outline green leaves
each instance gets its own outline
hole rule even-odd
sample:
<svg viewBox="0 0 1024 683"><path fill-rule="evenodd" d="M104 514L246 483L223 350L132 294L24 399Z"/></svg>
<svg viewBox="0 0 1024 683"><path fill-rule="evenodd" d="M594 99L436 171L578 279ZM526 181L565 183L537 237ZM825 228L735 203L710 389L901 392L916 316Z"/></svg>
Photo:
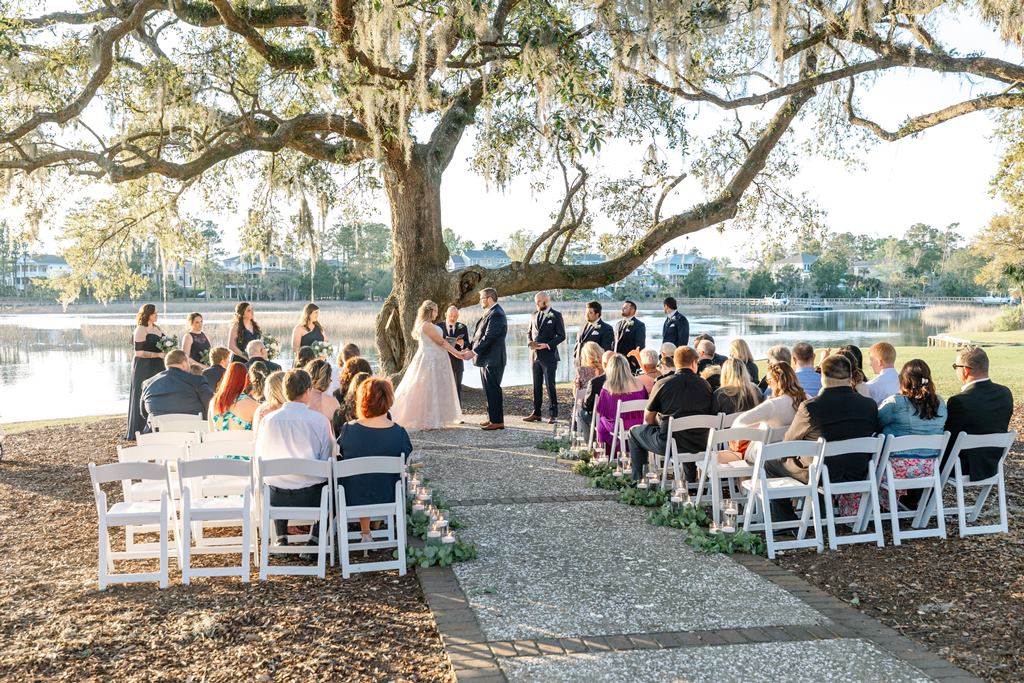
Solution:
<svg viewBox="0 0 1024 683"><path fill-rule="evenodd" d="M435 541L431 541L422 547L408 547L406 553L407 566L427 568L435 565L445 567L457 562L462 562L476 559L478 552L474 545L460 541L450 544L441 544Z"/></svg>
<svg viewBox="0 0 1024 683"><path fill-rule="evenodd" d="M625 488L616 499L617 502L633 506L659 507L668 502L669 495L666 491L659 489L641 489L630 486L629 488Z"/></svg>

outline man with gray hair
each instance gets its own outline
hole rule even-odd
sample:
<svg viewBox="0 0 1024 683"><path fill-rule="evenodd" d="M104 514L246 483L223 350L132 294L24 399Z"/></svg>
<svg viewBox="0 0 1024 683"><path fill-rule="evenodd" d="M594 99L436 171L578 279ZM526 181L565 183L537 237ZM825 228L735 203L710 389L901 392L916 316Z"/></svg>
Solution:
<svg viewBox="0 0 1024 683"><path fill-rule="evenodd" d="M661 373L659 379L675 371L673 356L677 346L671 342L666 342L661 345L660 352L661 357L659 369Z"/></svg>
<svg viewBox="0 0 1024 683"><path fill-rule="evenodd" d="M651 393L654 385L660 374L658 366L659 364L659 357L658 352L653 349L645 348L639 352L639 361L641 372L636 379L641 382L647 391L649 397Z"/></svg>
<svg viewBox="0 0 1024 683"><path fill-rule="evenodd" d="M267 350L263 341L259 339L255 339L250 341L246 346L246 353L249 359L246 364L247 368L252 366L255 362L260 361L268 368L268 373L283 370L280 365L269 360Z"/></svg>
<svg viewBox="0 0 1024 683"><path fill-rule="evenodd" d="M460 352L468 349L470 340L467 326L459 321L460 312L457 306L452 305L447 308L444 321L438 323L447 342ZM462 404L462 381L464 373L464 362L463 358L449 354L450 361L456 385L459 402Z"/></svg>
<svg viewBox="0 0 1024 683"><path fill-rule="evenodd" d="M558 403L556 385L557 366L560 359L557 346L567 339L562 314L550 307L550 298L546 292L540 291L534 297L536 310L532 317L528 335L528 343L532 367L533 391L533 412L523 420L527 422L536 422L542 419L543 395L546 387L549 403L549 423L554 423L558 415Z"/></svg>
<svg viewBox="0 0 1024 683"><path fill-rule="evenodd" d="M179 348L168 352L164 359L166 370L145 381L142 385L140 400L141 415L148 421L144 431L149 433L148 417L175 414L207 415L207 410L214 393L205 376L191 374L189 358Z"/></svg>

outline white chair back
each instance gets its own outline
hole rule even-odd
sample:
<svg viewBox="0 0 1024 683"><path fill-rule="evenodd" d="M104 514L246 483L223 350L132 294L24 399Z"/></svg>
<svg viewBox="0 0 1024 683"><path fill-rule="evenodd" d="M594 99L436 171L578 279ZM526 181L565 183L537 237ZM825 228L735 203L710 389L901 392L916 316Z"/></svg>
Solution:
<svg viewBox="0 0 1024 683"><path fill-rule="evenodd" d="M240 430L211 431L201 434L201 440L203 443L226 442L250 442L255 440L255 433L251 430Z"/></svg>
<svg viewBox="0 0 1024 683"><path fill-rule="evenodd" d="M136 432L136 442L137 446L161 445L171 445L182 446L193 443L199 442L199 435L195 432L190 431L186 432L162 431L145 433Z"/></svg>
<svg viewBox="0 0 1024 683"><path fill-rule="evenodd" d="M230 456L236 456L253 458L255 454L255 441L227 441L220 441L195 443L188 446L188 460L198 459L223 458Z"/></svg>
<svg viewBox="0 0 1024 683"><path fill-rule="evenodd" d="M621 415L635 412L641 412L646 410L649 400L647 399L636 399L626 401L619 399L616 405L616 414L613 429L611 448L609 455L609 460L618 460L619 456L627 451L627 447L626 443L628 434Z"/></svg>
<svg viewBox="0 0 1024 683"><path fill-rule="evenodd" d="M269 476L298 475L313 477L329 478L332 472L331 461L317 460L306 458L279 458L277 459L261 459L258 463L258 468L261 480Z"/></svg>
<svg viewBox="0 0 1024 683"><path fill-rule="evenodd" d="M186 485L186 480L201 477L219 476L236 477L250 479L252 470L250 461L226 459L226 458L215 457L199 459L191 458L187 461L179 463L179 476L183 489Z"/></svg>
<svg viewBox="0 0 1024 683"><path fill-rule="evenodd" d="M663 488L667 485L669 467L673 467L673 474L677 482L681 481L683 476L682 464L702 462L706 454L706 445L700 452L686 453L679 453L674 436L679 433L693 429L717 429L721 427L722 413L712 415L697 415L682 417L669 417L666 446L662 468L661 484Z"/></svg>
<svg viewBox="0 0 1024 683"><path fill-rule="evenodd" d="M826 519L830 549L837 549L838 545L865 542L874 543L879 547L885 546L880 511L875 465L885 445L885 436L874 436L827 442L824 449L820 491L824 495ZM868 463L866 480L832 483L828 467L828 458L848 454L866 454ZM836 516L835 497L844 494L860 494L857 515ZM856 533L843 535L838 534L837 524L851 524ZM868 522L873 523L873 533L865 533Z"/></svg>
<svg viewBox="0 0 1024 683"><path fill-rule="evenodd" d="M400 575L406 574L406 507L405 496L406 486L403 480L406 470L406 455L402 454L397 457L361 457L345 459L333 462L333 473L336 484L337 538L343 576L346 580L355 572L379 571L397 569ZM399 476L392 501L376 504L352 506L348 504L343 479L366 474L391 474ZM351 562L350 553L354 550L389 549L393 548L397 551L395 560L355 563ZM348 525L362 517L384 520L384 528L372 531L370 541L364 541L358 532L349 533Z"/></svg>
<svg viewBox="0 0 1024 683"><path fill-rule="evenodd" d="M164 465L150 461L138 460L129 460L127 461L102 465L96 465L90 462L89 469L91 478L95 492L100 492L100 484L130 480L151 480L164 481L166 476L166 470Z"/></svg>
<svg viewBox="0 0 1024 683"><path fill-rule="evenodd" d="M731 428L735 422L738 417L743 414L744 411L738 411L740 412L730 413L731 414L720 413L720 424L722 428Z"/></svg>
<svg viewBox="0 0 1024 683"><path fill-rule="evenodd" d="M934 451L937 460L944 452L950 436L949 431L939 435L923 435L887 436L876 470L879 492L885 487L889 506L888 515L891 523L893 545L901 545L902 539L934 537L946 538L945 523L941 497L942 484L940 468L936 465L931 476L908 478L897 478L890 459L908 450L925 450ZM924 489L916 509L911 511L899 511L896 491L904 489ZM931 499L939 509L936 529L923 528L923 521ZM903 530L899 519L913 519L913 529Z"/></svg>
<svg viewBox="0 0 1024 683"><path fill-rule="evenodd" d="M116 449L119 463L133 462L152 462L162 465L166 462L177 462L186 458L186 447L183 443L178 445L170 444L156 444L152 445L143 445L132 447L124 447L118 446Z"/></svg>
<svg viewBox="0 0 1024 683"><path fill-rule="evenodd" d="M209 427L206 421L203 419L201 414L168 414L159 416L149 415L148 422L154 431L202 432L209 431Z"/></svg>
<svg viewBox="0 0 1024 683"><path fill-rule="evenodd" d="M776 427L768 427L768 434L767 443L773 444L782 442L788 429L788 426L780 426Z"/></svg>
<svg viewBox="0 0 1024 683"><path fill-rule="evenodd" d="M384 474L403 474L406 468L404 453L401 457L388 456L384 457L364 457L345 459L334 462L334 474L337 479L354 476L377 473Z"/></svg>

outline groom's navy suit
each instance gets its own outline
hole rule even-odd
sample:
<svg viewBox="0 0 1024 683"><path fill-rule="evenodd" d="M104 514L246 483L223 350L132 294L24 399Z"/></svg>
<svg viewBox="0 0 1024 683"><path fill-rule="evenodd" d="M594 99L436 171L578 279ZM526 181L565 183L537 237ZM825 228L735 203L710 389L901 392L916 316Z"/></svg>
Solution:
<svg viewBox="0 0 1024 683"><path fill-rule="evenodd" d="M476 355L472 362L480 369L482 385L486 396L489 422L493 424L504 424L501 382L507 359L505 341L507 330L507 318L501 306L495 303L481 318L477 323L470 347Z"/></svg>

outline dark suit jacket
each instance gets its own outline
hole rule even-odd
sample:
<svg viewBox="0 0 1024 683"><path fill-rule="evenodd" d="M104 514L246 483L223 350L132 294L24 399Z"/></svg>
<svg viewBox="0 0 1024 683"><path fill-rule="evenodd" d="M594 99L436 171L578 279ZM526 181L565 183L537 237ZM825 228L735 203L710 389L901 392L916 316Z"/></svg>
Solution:
<svg viewBox="0 0 1024 683"><path fill-rule="evenodd" d="M557 347L567 338L561 313L549 307L541 316L536 310L531 316L531 321L528 333L528 341L548 344L550 348L546 349L531 350L531 359L543 362L557 362L560 358Z"/></svg>
<svg viewBox="0 0 1024 683"><path fill-rule="evenodd" d="M278 364L267 359L257 357L253 357L246 362L246 367L249 368L257 361L264 363L267 367L269 372L270 373L282 370L282 367Z"/></svg>
<svg viewBox="0 0 1024 683"><path fill-rule="evenodd" d="M185 372L178 368L170 368L160 373L143 383L140 401L142 415L147 419L151 415L157 416L177 413L207 416L207 409L214 393L205 377Z"/></svg>
<svg viewBox="0 0 1024 683"><path fill-rule="evenodd" d="M457 321L454 326L454 335L450 335L448 329L448 325L446 321L442 321L437 323L444 337L454 336L457 340L461 339L463 343L461 347L453 344L457 350L466 350L470 348L470 339L467 326L463 323ZM448 354L453 368L457 370L464 368L464 360Z"/></svg>
<svg viewBox="0 0 1024 683"><path fill-rule="evenodd" d="M215 392L226 371L225 368L218 365L214 365L202 371L202 376L206 378L212 390Z"/></svg>
<svg viewBox="0 0 1024 683"><path fill-rule="evenodd" d="M507 362L505 341L507 330L507 318L500 305L495 304L478 320L470 348L475 352L474 365L481 367L495 367L504 366Z"/></svg>
<svg viewBox="0 0 1024 683"><path fill-rule="evenodd" d="M984 434L1007 432L1013 410L1013 395L1007 387L988 380L972 384L958 394L950 397L947 402L946 431L951 432L947 455L959 433ZM981 448L961 452L961 463L964 473L974 480L989 478L997 473L1001 449Z"/></svg>
<svg viewBox="0 0 1024 683"><path fill-rule="evenodd" d="M619 321L615 327L615 333L614 350L618 353L624 355L638 348L642 349L646 347L646 328L644 323L634 316L629 327L625 327L626 322L624 319Z"/></svg>
<svg viewBox="0 0 1024 683"><path fill-rule="evenodd" d="M798 410L784 437L785 441L814 440L823 437L828 441L834 441L873 436L879 429L877 405L874 400L860 395L850 386L826 388L822 393L805 401ZM826 458L830 479L834 482L863 480L867 475L870 454L847 454ZM806 467L810 462L803 459L802 464Z"/></svg>
<svg viewBox="0 0 1024 683"><path fill-rule="evenodd" d="M672 343L677 346L684 346L688 344L689 336L689 327L687 318L676 310L671 316L667 317L663 325L663 330L662 341Z"/></svg>
<svg viewBox="0 0 1024 683"><path fill-rule="evenodd" d="M584 409L589 413L593 414L596 401L606 381L606 375L602 374L594 377L588 382L587 389L587 394L584 400L583 405Z"/></svg>
<svg viewBox="0 0 1024 683"><path fill-rule="evenodd" d="M588 322L581 329L576 341L574 349L573 356L577 366L580 365L580 356L583 346L588 342L592 341L598 343L604 351L612 350L614 343L614 331L610 325L601 320L596 326Z"/></svg>

